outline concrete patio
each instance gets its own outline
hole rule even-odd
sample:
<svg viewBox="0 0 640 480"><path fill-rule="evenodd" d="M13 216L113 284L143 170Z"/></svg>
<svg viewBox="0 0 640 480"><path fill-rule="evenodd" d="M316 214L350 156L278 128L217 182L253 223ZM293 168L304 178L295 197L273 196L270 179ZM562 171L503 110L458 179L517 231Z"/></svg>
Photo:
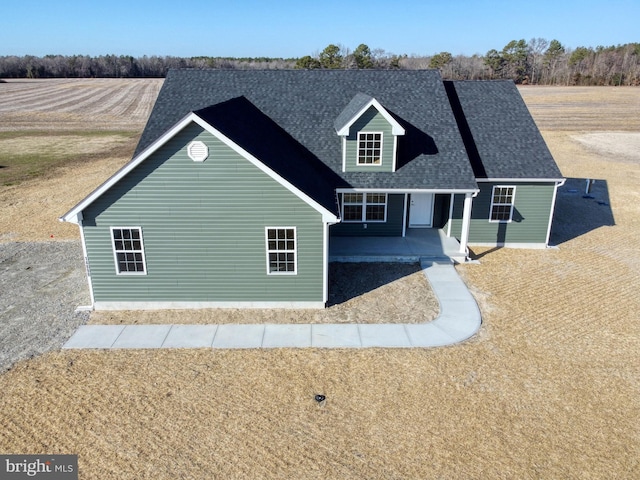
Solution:
<svg viewBox="0 0 640 480"><path fill-rule="evenodd" d="M407 229L406 237L330 237L329 262L417 262L424 258L437 259L443 259L450 258L459 262L464 261L464 255L460 253L460 244L454 237L447 237L442 229L428 228L422 229Z"/></svg>

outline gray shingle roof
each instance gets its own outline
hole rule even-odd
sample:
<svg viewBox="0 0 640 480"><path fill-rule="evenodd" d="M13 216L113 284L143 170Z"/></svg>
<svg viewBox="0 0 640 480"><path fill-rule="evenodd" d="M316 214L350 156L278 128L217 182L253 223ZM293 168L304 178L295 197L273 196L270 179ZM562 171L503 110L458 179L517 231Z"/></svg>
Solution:
<svg viewBox="0 0 640 480"><path fill-rule="evenodd" d="M342 182L338 176L262 112L244 97L239 97L193 112L259 160L280 176L304 192L332 213L337 213L336 197L334 191Z"/></svg>
<svg viewBox="0 0 640 480"><path fill-rule="evenodd" d="M371 96L361 93L357 93L335 120L334 127L336 131L340 130L352 120L354 116L373 100Z"/></svg>
<svg viewBox="0 0 640 480"><path fill-rule="evenodd" d="M442 81L437 71L314 70L265 70L261 71L211 70L172 70L168 74L135 153L143 150L191 111L195 111L239 97L244 97L261 112L267 116L308 151L309 155L324 163L341 179L343 186L384 189L476 189L477 184ZM397 169L396 173L342 173L342 142L335 129L335 122L359 93L374 98L407 130L399 143Z"/></svg>
<svg viewBox="0 0 640 480"><path fill-rule="evenodd" d="M452 106L457 119L477 178L550 179L561 179L562 175L513 81L504 81L463 81L445 82L445 87L450 97Z"/></svg>

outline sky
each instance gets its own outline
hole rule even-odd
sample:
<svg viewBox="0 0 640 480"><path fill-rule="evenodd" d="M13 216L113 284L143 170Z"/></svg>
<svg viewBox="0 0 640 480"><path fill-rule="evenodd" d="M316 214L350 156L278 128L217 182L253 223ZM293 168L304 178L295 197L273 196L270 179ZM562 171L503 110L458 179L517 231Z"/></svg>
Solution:
<svg viewBox="0 0 640 480"><path fill-rule="evenodd" d="M640 41L640 0L533 0L529 1L477 0L349 0L296 1L288 0L180 0L176 1L158 0L22 0L3 2L0 12L0 55L115 55L150 56L274 57L291 58L317 54L331 43L352 49L363 43L374 49L383 49L387 54L427 55L447 51L455 55L483 55L490 49L500 50L511 40L538 38L557 39L567 48L607 46Z"/></svg>

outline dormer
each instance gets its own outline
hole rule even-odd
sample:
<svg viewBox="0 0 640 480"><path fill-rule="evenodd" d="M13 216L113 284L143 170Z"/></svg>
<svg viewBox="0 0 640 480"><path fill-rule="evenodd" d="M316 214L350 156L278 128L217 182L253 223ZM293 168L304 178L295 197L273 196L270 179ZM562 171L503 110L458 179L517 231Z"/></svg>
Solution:
<svg viewBox="0 0 640 480"><path fill-rule="evenodd" d="M405 129L394 118L374 97L358 92L340 114L334 123L334 127L338 135L342 137L342 172L392 172L396 171L398 136L405 135Z"/></svg>

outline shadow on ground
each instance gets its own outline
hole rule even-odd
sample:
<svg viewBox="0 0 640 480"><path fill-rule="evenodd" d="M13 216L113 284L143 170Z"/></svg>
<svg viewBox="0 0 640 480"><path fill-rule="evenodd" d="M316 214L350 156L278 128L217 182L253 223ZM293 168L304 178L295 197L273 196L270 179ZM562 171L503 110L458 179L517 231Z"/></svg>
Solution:
<svg viewBox="0 0 640 480"><path fill-rule="evenodd" d="M615 226L615 220L611 206L607 180L593 180L589 192L586 191L587 179L581 178L568 178L565 184L558 189L556 204L550 239L550 245L558 245L583 235L603 226Z"/></svg>
<svg viewBox="0 0 640 480"><path fill-rule="evenodd" d="M328 306L338 305L388 284L422 270L418 263L353 263L331 262L329 266L329 297Z"/></svg>
<svg viewBox="0 0 640 480"><path fill-rule="evenodd" d="M615 226L615 220L611 206L607 181L599 179L567 178L565 184L558 189L556 203L549 244L553 246L561 244L590 232L603 226ZM497 246L477 254L470 249L470 257L477 260L502 248L502 246ZM500 243L501 234L499 234L498 243Z"/></svg>

